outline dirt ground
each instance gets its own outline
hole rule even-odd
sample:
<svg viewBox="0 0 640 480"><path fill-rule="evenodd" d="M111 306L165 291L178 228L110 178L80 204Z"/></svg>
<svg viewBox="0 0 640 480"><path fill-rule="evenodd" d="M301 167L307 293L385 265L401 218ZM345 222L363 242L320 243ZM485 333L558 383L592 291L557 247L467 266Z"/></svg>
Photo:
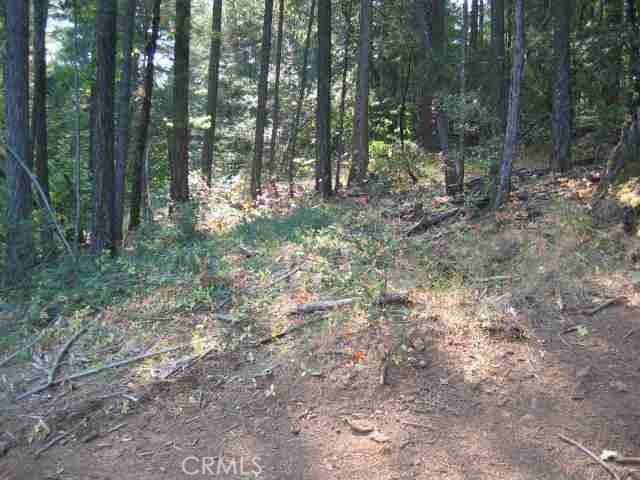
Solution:
<svg viewBox="0 0 640 480"><path fill-rule="evenodd" d="M412 369L390 367L388 385L380 385L378 368L355 368L352 359L342 358L334 349L343 341L367 346L378 335L372 328L346 339L338 337L332 351L323 344L299 359L293 339L287 341L293 349L286 355L260 352L249 363L242 353L210 357L172 382L153 385L140 397L145 399L129 414L123 415L117 400L107 400L97 407L99 414L94 421L68 420L67 428L83 428L77 440L55 446L35 459L36 445L13 448L1 463L0 478L8 480L47 479L101 479L255 478L290 479L562 479L609 478L608 474L574 447L561 442L557 435L561 433L584 444L598 454L604 448L631 454L640 452L640 358L640 312L622 307L613 307L598 315L573 319L599 332L588 342L578 342L571 333L548 332L523 342L495 342L497 360L486 375L474 375L474 364L478 354L473 338L429 336L424 352L415 352L423 362ZM374 427L379 434L361 434L345 420ZM203 474L189 475L202 467L202 462L212 462ZM97 438L82 441L90 432L101 432ZM437 332L437 325L425 325L425 331ZM122 424L113 434L107 431Z"/></svg>
<svg viewBox="0 0 640 480"><path fill-rule="evenodd" d="M0 448L8 450L0 460L0 480L60 479L131 480L200 478L330 479L446 479L575 480L612 478L610 474L577 448L561 441L560 434L575 440L598 455L606 448L634 458L640 455L640 314L636 288L630 285L601 295L600 305L619 295L627 299L597 311L564 309L560 316L535 321L520 314L510 317L510 326L497 333L459 325L459 316L437 297L424 292L408 311L391 305L370 321L321 322L322 329L300 330L262 346L245 344L226 352L214 352L165 380L150 381L134 369L110 370L106 376L85 378L76 388L57 387L40 396L2 406L0 413ZM473 319L487 289L477 289L478 297L461 299ZM610 466L622 478L640 478L640 466ZM189 318L175 321L187 332L203 319ZM412 276L411 267L402 268L395 283ZM272 319L262 317L262 332L273 331ZM306 317L289 317L291 326L305 321ZM399 324L404 328L390 331L389 326ZM386 370L386 385L380 380ZM18 375L15 370L2 375Z"/></svg>

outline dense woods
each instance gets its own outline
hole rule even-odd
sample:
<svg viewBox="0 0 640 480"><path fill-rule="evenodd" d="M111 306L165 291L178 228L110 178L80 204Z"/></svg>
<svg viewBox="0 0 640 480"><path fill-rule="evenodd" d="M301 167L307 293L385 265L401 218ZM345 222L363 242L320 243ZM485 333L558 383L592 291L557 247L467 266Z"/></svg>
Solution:
<svg viewBox="0 0 640 480"><path fill-rule="evenodd" d="M98 254L106 249L115 254L124 245L125 233L153 220L152 203L167 191L177 213L195 201L190 191L191 173L199 171L208 186L235 177L245 179L247 199L260 203L267 184L288 183L289 196L294 196L296 183L310 180L326 200L343 186L363 191L396 173L418 183L428 162L438 162L444 173L443 191L453 198L465 198L465 170L483 170L494 178L490 204L496 209L509 199L511 172L526 149L539 147L547 167L563 173L576 163L605 162L628 118L635 118L640 94L638 4L632 0L554 2L417 0L412 2L361 0L258 1L152 0L38 0L3 4L3 104L0 123L3 132L1 202L6 215L0 235L7 281L18 279L12 272L28 272L40 260L55 261L66 241Z"/></svg>

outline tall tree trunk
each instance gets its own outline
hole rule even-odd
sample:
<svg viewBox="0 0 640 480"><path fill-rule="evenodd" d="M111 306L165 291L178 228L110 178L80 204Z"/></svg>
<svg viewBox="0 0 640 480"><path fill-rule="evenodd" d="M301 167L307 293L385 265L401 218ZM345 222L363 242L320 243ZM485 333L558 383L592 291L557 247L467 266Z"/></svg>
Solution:
<svg viewBox="0 0 640 480"><path fill-rule="evenodd" d="M478 49L479 27L479 0L472 0L471 3L470 28L469 51L469 60L468 64L469 74L469 86L472 90L478 87L478 71L477 67L478 63Z"/></svg>
<svg viewBox="0 0 640 480"><path fill-rule="evenodd" d="M96 11L96 92L95 132L94 136L95 148L95 158L93 188L95 203L93 214L93 227L92 250L96 255L108 247L114 252L115 247L113 227L114 177L114 107L116 40L117 36L117 2L110 0L97 0Z"/></svg>
<svg viewBox="0 0 640 480"><path fill-rule="evenodd" d="M624 67L623 64L623 52L620 27L623 21L623 0L607 0L603 7L606 14L609 36L611 40L610 48L605 51L604 55L608 63L608 72L606 85L602 93L606 106L617 105L622 101L622 84Z"/></svg>
<svg viewBox="0 0 640 480"><path fill-rule="evenodd" d="M278 29L276 47L276 71L274 89L273 116L272 131L270 145L270 154L268 167L269 173L273 176L275 168L276 151L278 142L278 136L280 121L280 84L284 29L284 14L285 4L284 0L280 0L279 7Z"/></svg>
<svg viewBox="0 0 640 480"><path fill-rule="evenodd" d="M468 0L463 0L463 14L462 47L462 52L460 66L460 91L463 103L460 122L460 141L459 152L456 163L457 189L457 193L464 193L465 160L466 138L466 93L467 88L466 84L466 80L468 29Z"/></svg>
<svg viewBox="0 0 640 480"><path fill-rule="evenodd" d="M335 190L339 191L341 187L341 171L342 161L345 154L345 145L344 130L346 110L346 103L348 87L348 77L349 65L352 31L353 28L351 19L352 13L352 5L351 0L341 0L343 17L345 22L345 32L344 55L342 69L341 89L337 138L336 149L336 162L335 185Z"/></svg>
<svg viewBox="0 0 640 480"><path fill-rule="evenodd" d="M145 48L146 65L143 83L144 93L139 131L135 146L134 168L132 182L132 192L130 210L130 217L129 230L135 229L139 226L143 194L145 189L145 178L144 171L145 155L148 143L150 121L151 121L152 98L154 85L155 61L155 55L159 33L161 0L154 0L151 34Z"/></svg>
<svg viewBox="0 0 640 480"><path fill-rule="evenodd" d="M48 201L50 201L48 162L47 113L47 85L46 62L46 28L48 16L49 0L34 0L33 22L34 28L33 40L34 46L33 55L34 85L32 119L32 138L34 150L34 160L36 177ZM43 220L41 235L43 247L46 251L53 247L53 231L49 224Z"/></svg>
<svg viewBox="0 0 640 480"><path fill-rule="evenodd" d="M217 116L217 106L221 50L222 0L214 0L212 16L212 27L208 75L207 112L209 119L209 126L205 132L201 161L203 177L206 179L207 185L211 186L213 166L213 153L215 142L215 136Z"/></svg>
<svg viewBox="0 0 640 480"><path fill-rule="evenodd" d="M118 248L123 240L123 228L124 206L125 186L127 163L130 139L130 119L132 83L133 44L135 27L136 0L127 0L126 7L121 19L124 28L123 35L123 52L122 75L119 85L118 100L118 117L116 139L115 184L113 215L113 228L114 244Z"/></svg>
<svg viewBox="0 0 640 480"><path fill-rule="evenodd" d="M555 82L553 97L552 131L553 141L553 152L551 165L554 170L562 172L567 171L570 165L572 132L571 131L571 105L570 82L570 27L572 11L571 1L553 2L554 30L553 40L554 46Z"/></svg>
<svg viewBox="0 0 640 480"><path fill-rule="evenodd" d="M6 5L5 27L7 36L5 73L6 114L7 144L9 148L7 159L7 179L9 198L7 213L7 264L6 279L8 284L15 284L29 277L29 270L34 260L33 250L32 213L32 190L29 176L20 163L30 169L32 168L32 157L29 138L29 3L25 1L8 1Z"/></svg>
<svg viewBox="0 0 640 480"><path fill-rule="evenodd" d="M270 64L270 58L272 34L273 4L273 0L265 0L265 5L263 29L261 52L260 56L261 60L260 71L258 83L258 102L256 124L255 143L254 158L251 166L250 193L253 200L257 199L261 192L261 180L264 144L264 132L266 124L267 114L268 79Z"/></svg>
<svg viewBox="0 0 640 480"><path fill-rule="evenodd" d="M524 0L515 0L515 39L514 39L510 94L508 110L507 125L502 159L495 198L495 209L499 208L506 200L511 190L511 175L515 158L517 153L520 117L521 87L525 61L525 50L526 46L525 33L525 19Z"/></svg>
<svg viewBox="0 0 640 480"><path fill-rule="evenodd" d="M331 106L331 0L319 0L318 5L318 72L319 76L318 83L317 135L318 151L318 167L320 186L320 191L325 199L332 195L331 161L331 133L330 128Z"/></svg>
<svg viewBox="0 0 640 480"><path fill-rule="evenodd" d="M358 70L356 99L354 109L352 147L352 168L350 173L349 184L355 183L360 184L365 182L368 174L369 156L368 146L369 136L368 122L369 94L369 67L370 45L370 16L371 0L360 0L360 26L358 56Z"/></svg>
<svg viewBox="0 0 640 480"><path fill-rule="evenodd" d="M482 50L484 46L485 24L485 4L484 0L480 0L478 10L479 8L478 19L478 48Z"/></svg>
<svg viewBox="0 0 640 480"><path fill-rule="evenodd" d="M173 171L174 195L174 200L181 203L189 201L189 186L188 182L189 172L189 143L190 139L189 122L189 94L190 72L189 67L191 19L191 0L176 0L175 66L174 95L174 121L175 143L175 154Z"/></svg>
<svg viewBox="0 0 640 480"><path fill-rule="evenodd" d="M288 171L289 189L289 194L292 198L294 194L295 161L297 138L301 115L306 95L307 82L308 78L308 66L313 26L315 19L316 0L311 0L310 12L307 27L303 57L303 61L300 73L300 85L296 109L293 122L291 128L290 138L285 155L285 162Z"/></svg>
<svg viewBox="0 0 640 480"><path fill-rule="evenodd" d="M502 134L505 132L506 124L506 115L505 72L505 47L504 0L491 0L491 35L493 62L493 97L494 111L497 121L497 125L496 130Z"/></svg>
<svg viewBox="0 0 640 480"><path fill-rule="evenodd" d="M399 112L399 119L398 123L400 144L401 144L401 150L404 155L405 151L405 141L406 119L406 108L411 77L412 76L413 58L412 52L409 57L406 74L404 80L404 84L402 90ZM411 164L408 157L405 156L405 162L407 173L414 185L418 183L418 179L413 172Z"/></svg>
<svg viewBox="0 0 640 480"><path fill-rule="evenodd" d="M74 104L74 184L75 209L74 230L74 241L76 252L79 250L82 239L82 218L81 214L82 210L81 187L81 138L80 125L81 115L80 68L79 25L77 0L73 0L71 8L72 10L74 33ZM93 130L90 123L90 132Z"/></svg>
<svg viewBox="0 0 640 480"><path fill-rule="evenodd" d="M627 19L629 26L631 40L628 49L629 63L630 89L628 103L628 107L629 113L633 116L638 114L638 108L640 104L640 31L638 23L638 13L636 4L637 0L627 0Z"/></svg>

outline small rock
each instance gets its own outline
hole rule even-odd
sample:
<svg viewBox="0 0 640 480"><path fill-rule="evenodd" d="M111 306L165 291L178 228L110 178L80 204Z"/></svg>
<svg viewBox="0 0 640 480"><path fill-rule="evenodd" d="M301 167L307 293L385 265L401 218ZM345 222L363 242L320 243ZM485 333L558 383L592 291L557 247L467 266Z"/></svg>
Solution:
<svg viewBox="0 0 640 480"><path fill-rule="evenodd" d="M621 393L628 393L630 389L628 385L620 381L615 381L611 383L611 387L617 391Z"/></svg>
<svg viewBox="0 0 640 480"><path fill-rule="evenodd" d="M422 369L427 367L427 362L424 360L420 360L418 363L418 367Z"/></svg>
<svg viewBox="0 0 640 480"><path fill-rule="evenodd" d="M381 432L377 430L373 431L370 435L369 433L369 438L375 442L378 443L386 443L390 441L390 439L385 435Z"/></svg>
<svg viewBox="0 0 640 480"><path fill-rule="evenodd" d="M586 378L590 376L592 372L592 367L588 366L576 372L576 377L581 380Z"/></svg>
<svg viewBox="0 0 640 480"><path fill-rule="evenodd" d="M367 434L373 432L375 429L375 425L365 420L359 420L347 419L346 421L354 432L360 434Z"/></svg>
<svg viewBox="0 0 640 480"><path fill-rule="evenodd" d="M426 347L423 339L418 337L416 337L411 339L411 342L413 347L416 351L420 352L424 351Z"/></svg>

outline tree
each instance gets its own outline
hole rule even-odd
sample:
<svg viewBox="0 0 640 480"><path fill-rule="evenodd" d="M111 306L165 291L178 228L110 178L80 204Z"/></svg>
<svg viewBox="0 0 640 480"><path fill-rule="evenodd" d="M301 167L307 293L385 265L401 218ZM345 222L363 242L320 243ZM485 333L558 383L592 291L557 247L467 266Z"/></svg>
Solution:
<svg viewBox="0 0 640 480"><path fill-rule="evenodd" d="M331 6L331 0L318 0L318 72L319 76L318 83L317 135L318 153L317 157L319 188L324 198L328 198L332 195L331 162L331 151L330 147L331 137L330 127L331 105Z"/></svg>
<svg viewBox="0 0 640 480"><path fill-rule="evenodd" d="M350 53L352 32L353 28L351 20L352 12L352 0L341 0L342 12L345 23L344 53L342 71L341 89L337 138L336 147L336 161L335 190L338 191L341 187L341 166L345 151L344 131L345 127L346 104L348 85L348 77L350 62Z"/></svg>
<svg viewBox="0 0 640 480"><path fill-rule="evenodd" d="M267 115L266 108L268 92L268 79L270 64L270 59L272 32L273 0L265 0L265 6L262 39L262 43L260 57L260 73L258 81L258 104L256 118L256 124L254 156L251 166L250 193L253 200L256 200L261 191L261 183L262 161L264 146L264 133Z"/></svg>
<svg viewBox="0 0 640 480"><path fill-rule="evenodd" d="M551 164L554 170L563 172L567 170L570 165L572 132L571 123L570 65L570 47L569 40L572 9L571 1L553 2L554 30L553 34L555 74L555 83L553 91L553 107L552 122L553 152Z"/></svg>
<svg viewBox="0 0 640 480"><path fill-rule="evenodd" d="M369 95L369 68L370 46L370 16L371 0L360 0L360 26L358 56L358 67L357 90L354 113L352 148L352 169L350 173L349 183L363 183L366 179L368 173L369 157L368 145L369 137L368 121Z"/></svg>
<svg viewBox="0 0 640 480"><path fill-rule="evenodd" d="M122 76L120 80L118 96L118 116L116 140L115 183L113 215L113 233L115 246L119 247L123 239L123 223L125 182L130 136L130 105L132 85L133 41L134 37L136 10L136 0L127 0L125 9L122 16L122 22L124 27L123 36L123 51Z"/></svg>
<svg viewBox="0 0 640 480"><path fill-rule="evenodd" d="M92 251L97 254L107 248L114 250L116 246L113 229L114 204L114 111L115 69L117 29L117 2L110 0L97 0L96 7L96 78L95 93L96 97L95 110L94 138L95 158L93 186L93 224Z"/></svg>
<svg viewBox="0 0 640 480"><path fill-rule="evenodd" d="M312 32L315 16L316 0L311 0L310 12L308 18L303 57L303 60L300 72L300 83L299 90L294 117L290 130L290 137L285 154L285 162L288 171L289 189L289 195L293 198L294 192L294 181L295 173L294 165L296 150L297 138L302 110L305 97L308 78L307 66L308 66Z"/></svg>
<svg viewBox="0 0 640 480"><path fill-rule="evenodd" d="M525 31L525 21L524 0L515 0L515 38L513 48L513 54L510 92L505 140L495 199L495 209L499 208L506 199L511 189L511 176L514 160L517 153L520 117L521 87L525 61L525 50L526 46Z"/></svg>
<svg viewBox="0 0 640 480"><path fill-rule="evenodd" d="M176 0L175 62L174 67L175 71L174 86L174 119L175 153L173 168L173 199L178 202L185 202L189 200L189 187L188 183L189 163L189 141L190 137L189 124L189 95L190 73L189 68L191 17L191 0Z"/></svg>
<svg viewBox="0 0 640 480"><path fill-rule="evenodd" d="M213 164L213 153L215 141L215 137L217 114L217 106L221 49L222 4L222 0L214 0L213 5L211 42L209 59L208 78L207 107L207 114L209 118L209 125L205 132L202 153L202 173L209 186L211 185Z"/></svg>
<svg viewBox="0 0 640 480"><path fill-rule="evenodd" d="M273 114L272 133L271 135L270 150L269 170L272 176L275 168L275 162L278 136L280 121L280 85L284 30L285 3L284 0L280 0L279 5L278 27L276 47L276 70L274 88Z"/></svg>
<svg viewBox="0 0 640 480"><path fill-rule="evenodd" d="M493 74L492 76L494 112L497 119L497 129L501 134L505 131L506 125L506 95L504 94L505 88L505 40L504 11L504 0L491 0L491 37L493 60Z"/></svg>
<svg viewBox="0 0 640 480"><path fill-rule="evenodd" d="M34 151L34 162L37 179L48 201L50 201L48 159L47 109L46 37L46 32L49 4L49 0L34 0L33 23L34 27L33 40L34 90L33 94L32 125L32 140ZM41 235L43 247L50 249L53 245L53 232L47 223L43 222Z"/></svg>
<svg viewBox="0 0 640 480"><path fill-rule="evenodd" d="M135 146L134 166L132 180L132 191L130 211L130 218L129 229L134 231L140 224L140 217L143 195L145 187L144 165L145 153L148 144L149 130L151 119L152 99L154 86L155 56L159 34L161 0L154 0L152 18L151 35L148 40L145 49L146 64L143 84L144 92L141 118L138 135Z"/></svg>
<svg viewBox="0 0 640 480"><path fill-rule="evenodd" d="M5 27L7 42L6 46L5 85L6 118L8 155L7 160L7 180L9 195L9 203L7 211L7 266L6 277L7 283L12 284L24 279L33 263L32 208L32 193L30 180L25 168L32 169L32 157L29 140L29 11L27 1L11 1L6 3Z"/></svg>

